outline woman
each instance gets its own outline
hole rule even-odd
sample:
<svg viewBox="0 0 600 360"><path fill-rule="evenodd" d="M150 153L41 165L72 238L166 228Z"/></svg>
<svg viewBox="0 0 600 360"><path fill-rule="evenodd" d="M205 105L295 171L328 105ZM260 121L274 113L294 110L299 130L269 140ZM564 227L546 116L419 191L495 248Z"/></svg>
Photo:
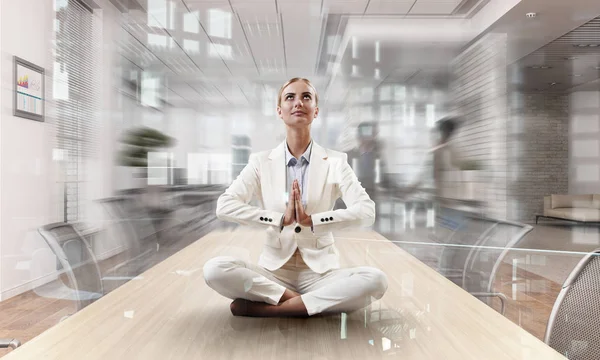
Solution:
<svg viewBox="0 0 600 360"><path fill-rule="evenodd" d="M267 238L257 266L231 257L219 257L209 260L204 267L204 276L207 284L220 294L234 300L230 307L233 314L239 316L309 316L324 312L352 311L368 305L373 297L380 300L387 288L387 279L384 273L373 267L339 268L339 257L331 231L354 226L371 226L375 216L374 204L360 184L349 165L345 154L323 148L312 141L310 131L312 122L318 115L318 96L312 84L307 79L295 78L283 84L278 96L277 113L286 125L287 139L274 150L253 154L238 177L218 200L216 213L219 219L236 222L243 225L259 226L266 230ZM348 208L332 211L334 203L340 196ZM254 196L260 200L261 207L248 205Z"/></svg>

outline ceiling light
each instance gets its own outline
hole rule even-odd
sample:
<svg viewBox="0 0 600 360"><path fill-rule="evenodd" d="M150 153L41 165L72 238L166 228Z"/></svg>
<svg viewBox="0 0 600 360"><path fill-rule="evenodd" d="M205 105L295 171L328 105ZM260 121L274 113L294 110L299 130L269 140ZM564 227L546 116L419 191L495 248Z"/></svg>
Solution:
<svg viewBox="0 0 600 360"><path fill-rule="evenodd" d="M583 75L579 74L573 74L569 76L576 77L580 77Z"/></svg>
<svg viewBox="0 0 600 360"><path fill-rule="evenodd" d="M533 66L529 66L529 68L534 69L550 69L553 67L546 65L531 65Z"/></svg>
<svg viewBox="0 0 600 360"><path fill-rule="evenodd" d="M575 57L566 57L563 59L568 60L575 60L579 58Z"/></svg>
<svg viewBox="0 0 600 360"><path fill-rule="evenodd" d="M559 84L556 82L552 82L548 84L551 86L553 86Z"/></svg>
<svg viewBox="0 0 600 360"><path fill-rule="evenodd" d="M593 44L573 44L574 47L582 48L586 47L590 47L594 48L600 46L600 44L596 43L591 43Z"/></svg>

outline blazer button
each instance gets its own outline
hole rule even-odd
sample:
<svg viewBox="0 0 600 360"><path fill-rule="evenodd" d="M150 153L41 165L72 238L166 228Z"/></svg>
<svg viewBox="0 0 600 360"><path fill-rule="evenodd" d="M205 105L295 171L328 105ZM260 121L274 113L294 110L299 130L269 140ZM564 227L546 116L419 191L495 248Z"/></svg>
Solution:
<svg viewBox="0 0 600 360"><path fill-rule="evenodd" d="M324 222L325 221L322 217L321 220L321 222Z"/></svg>
<svg viewBox="0 0 600 360"><path fill-rule="evenodd" d="M301 231L300 225L299 227L298 225L295 229L296 234L297 233L300 233Z"/></svg>
<svg viewBox="0 0 600 360"><path fill-rule="evenodd" d="M268 221L271 222L273 221L272 218L269 218Z"/></svg>
<svg viewBox="0 0 600 360"><path fill-rule="evenodd" d="M333 217L328 218L332 221L333 221Z"/></svg>
<svg viewBox="0 0 600 360"><path fill-rule="evenodd" d="M327 218L325 218L325 221L328 222L330 220Z"/></svg>
<svg viewBox="0 0 600 360"><path fill-rule="evenodd" d="M260 217L260 220L263 221L265 219L262 217Z"/></svg>

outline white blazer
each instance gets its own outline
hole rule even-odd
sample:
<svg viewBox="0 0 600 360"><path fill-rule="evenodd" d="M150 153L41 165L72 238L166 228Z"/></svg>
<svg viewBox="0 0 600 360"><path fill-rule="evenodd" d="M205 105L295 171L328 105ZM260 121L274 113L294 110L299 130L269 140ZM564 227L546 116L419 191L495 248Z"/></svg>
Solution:
<svg viewBox="0 0 600 360"><path fill-rule="evenodd" d="M339 268L339 255L334 243L332 231L352 227L372 226L375 218L375 205L361 185L348 163L346 154L324 148L313 142L308 171L307 198L306 213L312 216L313 232L310 227L302 227L299 233L295 233L297 223L280 230L280 222L285 211L288 191L286 187L285 141L274 149L250 155L249 162L230 186L218 199L216 213L219 219L238 223L242 225L256 226L266 229L267 237L258 264L271 271L276 270L286 263L298 248L306 264L316 273L323 273L331 269ZM346 205L346 209L332 210L336 201L340 196ZM260 207L249 205L254 197L260 202Z"/></svg>

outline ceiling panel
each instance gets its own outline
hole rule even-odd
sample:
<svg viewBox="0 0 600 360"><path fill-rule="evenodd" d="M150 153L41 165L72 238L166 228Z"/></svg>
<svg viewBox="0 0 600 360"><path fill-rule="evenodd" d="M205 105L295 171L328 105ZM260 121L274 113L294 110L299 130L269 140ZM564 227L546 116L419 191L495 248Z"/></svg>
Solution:
<svg viewBox="0 0 600 360"><path fill-rule="evenodd" d="M298 2L287 0L278 0L278 9L280 13L287 14L295 14L299 17L304 16L314 16L319 17L321 13L322 1L320 0L303 0L302 2Z"/></svg>
<svg viewBox="0 0 600 360"><path fill-rule="evenodd" d="M277 14L277 9L275 0L254 0L250 1L246 0L232 0L231 4L235 12L239 13L242 18L249 19L256 17L260 18L263 15L269 15L269 16Z"/></svg>
<svg viewBox="0 0 600 360"><path fill-rule="evenodd" d="M511 65L510 80L515 89L522 91L542 91L561 92L584 88L586 84L592 84L593 89L600 78L600 17L590 21L574 30L551 42L515 63Z"/></svg>
<svg viewBox="0 0 600 360"><path fill-rule="evenodd" d="M421 0L417 0L410 12L411 15L423 14L424 15L448 15L452 14L459 4L460 4L461 0L449 0L445 1L439 0L435 1Z"/></svg>
<svg viewBox="0 0 600 360"><path fill-rule="evenodd" d="M294 12L282 12L285 52L288 77L309 77L314 75L321 37L323 23L318 11L308 2L296 6L297 10ZM308 16L314 11L316 11L316 15ZM305 14L300 16L298 14Z"/></svg>
<svg viewBox="0 0 600 360"><path fill-rule="evenodd" d="M227 1L207 1L201 2L198 1L188 4L189 14L185 8L181 16L188 16L188 22L197 21L202 27L189 26L191 31L179 31L176 36L189 56L212 78L216 80L223 77L256 75L256 67L237 16L232 10ZM210 10L220 10L215 13Z"/></svg>
<svg viewBox="0 0 600 360"><path fill-rule="evenodd" d="M324 2L324 10L329 13L334 14L363 14L367 5L368 0L349 0L345 1L337 0L332 0Z"/></svg>
<svg viewBox="0 0 600 360"><path fill-rule="evenodd" d="M372 0L369 4L367 9L366 14L376 14L399 15L403 15L407 14L415 2L414 0L402 0L398 1L388 0Z"/></svg>
<svg viewBox="0 0 600 360"><path fill-rule="evenodd" d="M251 52L254 56L254 59L261 75L267 73L284 73L285 69L285 60L283 48L283 42L281 25L279 16L276 14L264 14L260 16L245 17L240 14L240 20L249 44Z"/></svg>

